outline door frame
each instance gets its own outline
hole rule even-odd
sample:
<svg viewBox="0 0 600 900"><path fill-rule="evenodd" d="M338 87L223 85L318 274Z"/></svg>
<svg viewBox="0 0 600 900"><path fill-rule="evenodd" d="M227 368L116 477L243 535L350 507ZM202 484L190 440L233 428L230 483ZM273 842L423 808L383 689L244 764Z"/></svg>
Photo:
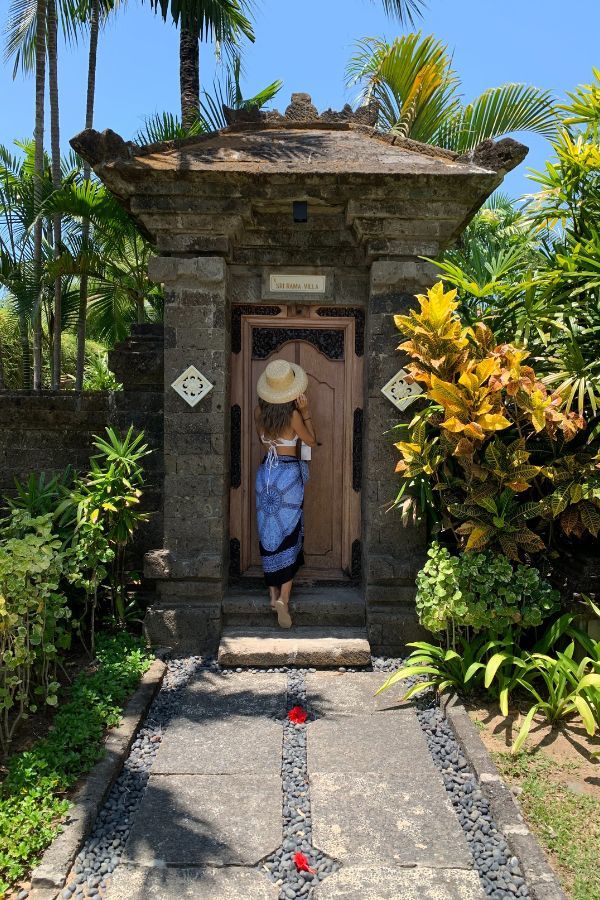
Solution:
<svg viewBox="0 0 600 900"><path fill-rule="evenodd" d="M252 331L254 327L329 329L344 332L344 361L345 371L344 414L345 430L342 447L342 517L341 540L341 572L333 570L330 576L323 572L323 578L333 580L352 576L356 560L355 544L361 541L361 500L360 483L357 486L354 442L362 437L356 434L357 409L361 412L359 418L361 423L364 391L363 374L363 357L357 354L355 337L356 321L353 315L317 315L317 309L323 309L323 303L300 307L281 303L279 315L252 314L243 309L240 322L240 352L232 356L232 394L231 399L232 409L239 407L241 414L239 425L240 482L238 487L232 487L230 494L230 538L236 542L236 555L239 551L239 572L243 575L249 570L251 559L251 516L255 515L252 502L251 469L251 436L255 425L250 416L255 404L251 374L252 360ZM244 421L244 410L249 410L249 421ZM308 574L305 580L312 580L316 576ZM297 580L303 580L301 569Z"/></svg>

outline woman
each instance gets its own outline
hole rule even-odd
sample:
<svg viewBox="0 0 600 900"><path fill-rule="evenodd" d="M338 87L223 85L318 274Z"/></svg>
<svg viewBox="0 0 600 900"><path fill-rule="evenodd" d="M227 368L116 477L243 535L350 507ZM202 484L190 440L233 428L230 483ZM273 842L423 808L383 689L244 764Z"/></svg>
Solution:
<svg viewBox="0 0 600 900"><path fill-rule="evenodd" d="M256 479L256 503L261 560L272 607L277 613L279 626L290 629L292 622L288 607L294 575L303 564L304 523L303 518L304 485L308 479L307 453L301 445L318 446L306 392L308 381L306 373L300 366L279 359L271 362L259 378L257 388L259 403L255 410L255 422L259 439L267 452L258 469Z"/></svg>

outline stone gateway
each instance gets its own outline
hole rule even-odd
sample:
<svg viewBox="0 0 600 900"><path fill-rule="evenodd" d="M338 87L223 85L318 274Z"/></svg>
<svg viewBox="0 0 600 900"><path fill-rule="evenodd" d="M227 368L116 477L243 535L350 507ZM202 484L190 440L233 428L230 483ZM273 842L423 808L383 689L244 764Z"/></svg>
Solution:
<svg viewBox="0 0 600 900"><path fill-rule="evenodd" d="M509 139L486 142L464 156L376 131L371 111L318 114L304 94L285 113L250 114L227 110L231 125L219 132L139 148L112 132L84 131L71 141L157 249L149 276L164 285L164 521L162 545L145 554L145 575L157 582L157 599L148 611L145 628L152 639L185 653L215 650L222 638L221 657L226 663L273 664L294 661L314 665L367 662L369 649L395 656L417 633L414 599L415 576L423 561L426 534L418 525L403 526L398 511L388 511L396 493L391 428L412 414L396 407L402 386L393 380L403 365L393 314L406 312L415 295L433 284L437 270L426 261L450 245L509 170L525 158L526 148ZM257 377L268 362L277 357L299 363L310 375L309 387L320 446L314 450L305 503L306 565L292 605L298 627L283 636L274 629L260 575L252 483L261 453L251 420Z"/></svg>

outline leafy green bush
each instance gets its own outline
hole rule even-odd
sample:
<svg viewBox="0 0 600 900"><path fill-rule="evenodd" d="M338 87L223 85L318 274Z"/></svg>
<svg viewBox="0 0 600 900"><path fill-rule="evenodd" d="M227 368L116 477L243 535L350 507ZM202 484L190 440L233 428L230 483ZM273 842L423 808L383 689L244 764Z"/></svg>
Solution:
<svg viewBox="0 0 600 900"><path fill-rule="evenodd" d="M89 562L93 544L93 552L98 554L98 562L104 564L111 563L109 575L114 617L124 625L126 614L126 551L135 531L141 523L147 520L147 514L140 510L144 473L141 460L151 452L144 442L144 432L135 434L132 425L125 435L121 436L110 427L106 427L106 439L96 436L94 443L99 452L91 460L91 471L76 483L69 497L59 509L62 514L75 507L76 513L75 543L81 534L89 544L84 555ZM99 535L92 533L96 526L100 527L106 542L106 547L99 539Z"/></svg>
<svg viewBox="0 0 600 900"><path fill-rule="evenodd" d="M0 896L38 861L39 856L60 829L57 820L70 806L63 793L104 754L102 741L105 728L119 724L122 706L151 662L151 657L144 648L140 639L126 633L111 636L99 634L97 656L93 666L76 677L71 688L69 700L58 708L52 731L29 750L12 756L7 763L7 775L0 789Z"/></svg>
<svg viewBox="0 0 600 900"><path fill-rule="evenodd" d="M70 630L65 626L71 615L65 594L58 589L64 562L61 542L52 531L51 514L33 518L23 510L14 510L4 526L3 540L0 546L0 699L0 745L5 751L21 719L37 709L36 698L50 705L56 705L58 684L54 677L59 650L70 644Z"/></svg>
<svg viewBox="0 0 600 900"><path fill-rule="evenodd" d="M122 389L122 385L117 380L114 374L108 367L108 353L90 353L85 367L83 389L89 391L117 391Z"/></svg>
<svg viewBox="0 0 600 900"><path fill-rule="evenodd" d="M539 625L558 608L559 595L534 567L521 564L513 566L505 556L488 551L464 553L459 556L451 555L448 549L435 542L429 548L427 562L417 576L416 605L420 623L433 633L467 627L497 635L512 629L519 631Z"/></svg>

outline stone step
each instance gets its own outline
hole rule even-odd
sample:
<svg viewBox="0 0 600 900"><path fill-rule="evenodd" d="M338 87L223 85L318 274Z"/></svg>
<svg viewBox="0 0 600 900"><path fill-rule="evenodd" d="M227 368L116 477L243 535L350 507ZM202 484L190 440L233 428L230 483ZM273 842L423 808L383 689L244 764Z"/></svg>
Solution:
<svg viewBox="0 0 600 900"><path fill-rule="evenodd" d="M365 600L356 588L335 586L319 588L303 588L299 586L295 588L290 604L290 609L295 624L301 626L322 625L356 627L364 626L366 621ZM260 589L233 589L229 591L223 602L224 625L234 627L244 626L271 627L275 622L275 615L270 606L266 588Z"/></svg>
<svg viewBox="0 0 600 900"><path fill-rule="evenodd" d="M223 667L254 666L267 668L290 665L323 668L345 666L362 667L370 664L370 648L365 628L332 626L324 627L294 627L289 630L271 627L228 626L223 631L218 653L218 660Z"/></svg>

